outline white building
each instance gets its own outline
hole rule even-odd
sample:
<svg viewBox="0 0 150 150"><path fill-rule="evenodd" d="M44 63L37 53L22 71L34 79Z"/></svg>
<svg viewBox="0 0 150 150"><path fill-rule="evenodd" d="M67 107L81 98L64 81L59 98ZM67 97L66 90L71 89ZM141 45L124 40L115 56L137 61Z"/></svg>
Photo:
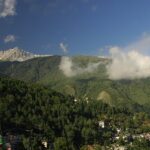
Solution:
<svg viewBox="0 0 150 150"><path fill-rule="evenodd" d="M99 127L104 128L105 128L105 124L104 121L100 121L98 122L99 126Z"/></svg>

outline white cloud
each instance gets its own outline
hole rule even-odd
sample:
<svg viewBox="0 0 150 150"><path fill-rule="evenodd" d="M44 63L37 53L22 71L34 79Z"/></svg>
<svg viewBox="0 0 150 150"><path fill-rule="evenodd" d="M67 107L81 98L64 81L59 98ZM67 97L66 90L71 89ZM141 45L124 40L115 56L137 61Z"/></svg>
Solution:
<svg viewBox="0 0 150 150"><path fill-rule="evenodd" d="M150 36L148 35L146 35L144 36L138 40L132 43L125 47L125 50L128 51L134 50L146 53L147 52L150 50Z"/></svg>
<svg viewBox="0 0 150 150"><path fill-rule="evenodd" d="M90 73L97 69L98 67L101 63L102 62L93 63L89 63L86 65L88 66L83 68L79 66L74 63L73 62L71 58L69 57L64 56L64 57L61 58L61 63L60 61L59 69L63 71L64 75L67 75L65 76L70 77L85 73L85 72L89 72Z"/></svg>
<svg viewBox="0 0 150 150"><path fill-rule="evenodd" d="M107 66L107 73L110 79L116 80L125 79L133 79L150 77L150 56L146 54L150 48L150 36L146 36L137 41L133 43L132 43L124 48L117 47L111 47L109 50L112 60L112 62L108 65Z"/></svg>
<svg viewBox="0 0 150 150"><path fill-rule="evenodd" d="M68 77L74 76L75 74L72 69L73 65L71 58L67 57L66 58L65 56L61 58L61 63L60 61L59 69L63 71L64 75L66 75Z"/></svg>
<svg viewBox="0 0 150 150"><path fill-rule="evenodd" d="M14 42L16 41L16 37L13 35L7 35L4 39L4 41L5 43Z"/></svg>
<svg viewBox="0 0 150 150"><path fill-rule="evenodd" d="M68 45L62 42L59 44L60 49L65 53L69 52L68 51Z"/></svg>
<svg viewBox="0 0 150 150"><path fill-rule="evenodd" d="M0 17L4 18L8 16L14 16L16 13L16 0L0 0Z"/></svg>

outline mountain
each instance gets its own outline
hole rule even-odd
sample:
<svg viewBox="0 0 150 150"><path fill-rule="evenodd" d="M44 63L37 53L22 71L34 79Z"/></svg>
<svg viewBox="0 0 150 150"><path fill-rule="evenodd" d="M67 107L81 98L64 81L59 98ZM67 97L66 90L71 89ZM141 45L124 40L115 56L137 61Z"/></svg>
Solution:
<svg viewBox="0 0 150 150"><path fill-rule="evenodd" d="M110 59L106 58L99 57L93 56L76 56L70 57L69 62L70 64L63 63L68 67L66 71L71 72L72 76L68 76L63 72L66 70L61 70L60 67L62 63L62 60L65 57L59 56L52 56L48 57L39 57L20 62L0 61L0 74L4 75L31 83L36 83L44 85L53 89L59 92L75 96L78 99L82 98L87 99L97 99L98 101L102 101L109 104L113 106L114 105L120 107L125 106L129 107L134 105L136 109L141 108L137 106L150 107L150 102L149 98L150 94L150 78L130 80L110 80L107 75L106 68L106 64L110 62ZM73 68L71 71L69 67Z"/></svg>
<svg viewBox="0 0 150 150"><path fill-rule="evenodd" d="M21 61L19 62L24 61L38 57L44 57L49 55L37 55L30 53L18 48L19 47L17 47L3 51L0 51L0 60L3 61Z"/></svg>

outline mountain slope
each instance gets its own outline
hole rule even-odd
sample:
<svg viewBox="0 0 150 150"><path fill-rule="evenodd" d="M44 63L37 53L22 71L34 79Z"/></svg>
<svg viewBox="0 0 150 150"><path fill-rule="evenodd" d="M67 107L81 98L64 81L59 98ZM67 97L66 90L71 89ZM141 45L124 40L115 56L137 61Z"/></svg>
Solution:
<svg viewBox="0 0 150 150"><path fill-rule="evenodd" d="M5 74L13 78L16 78L28 82L34 82L48 86L60 92L76 96L77 99L83 97L86 99L92 98L93 99L99 99L99 96L104 90L107 95L107 97L105 93L105 97L101 98L101 100L112 105L122 106L124 105L128 106L135 103L141 104L146 106L150 106L150 78L143 79L129 80L122 80L114 81L108 79L106 72L105 64L109 62L109 60L105 58L92 57L88 56L80 56L72 57L72 60L75 65L75 67L79 66L80 70L84 70L90 64L94 63L101 62L97 68L91 72L86 71L75 75L70 77L65 76L62 70L59 69L62 57L60 56L52 56L50 57L43 57L31 59L27 61L21 62L0 62L0 73Z"/></svg>
<svg viewBox="0 0 150 150"><path fill-rule="evenodd" d="M35 84L28 84L22 81L6 78L0 78L0 118L1 122L0 126L1 132L1 137L4 137L2 142L3 146L12 138L12 148L16 150L29 150L31 147L35 150L43 149L47 150L53 147L57 150L66 150L66 146L68 150L78 150L83 148L87 145L97 145L101 146L106 145L106 142L112 144L119 142L111 138L115 136L128 135L132 136L138 133L138 135L143 135L144 131L147 131L149 124L145 125L145 122L149 123L149 119L148 114L142 112L138 113L136 112L132 112L127 109L119 109L115 107L111 107L108 105L100 101L92 100L87 103L83 98L81 101L75 101L73 96L66 96L50 89L46 87ZM44 148L43 141L48 144L48 148ZM118 129L121 130L120 134L116 134ZM107 96L106 92L102 94ZM103 126L99 124L102 122Z"/></svg>

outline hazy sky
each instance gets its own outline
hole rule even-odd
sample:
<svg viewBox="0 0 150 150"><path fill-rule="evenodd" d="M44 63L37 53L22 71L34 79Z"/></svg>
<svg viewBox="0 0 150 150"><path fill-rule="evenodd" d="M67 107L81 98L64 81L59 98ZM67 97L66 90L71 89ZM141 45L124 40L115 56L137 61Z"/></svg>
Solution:
<svg viewBox="0 0 150 150"><path fill-rule="evenodd" d="M150 0L0 0L0 49L5 49L9 48L18 47L31 52L43 54L58 54L75 55L73 54L97 55L107 53L106 47L110 46L116 46L126 47L135 41L139 40L142 36L150 34Z"/></svg>

